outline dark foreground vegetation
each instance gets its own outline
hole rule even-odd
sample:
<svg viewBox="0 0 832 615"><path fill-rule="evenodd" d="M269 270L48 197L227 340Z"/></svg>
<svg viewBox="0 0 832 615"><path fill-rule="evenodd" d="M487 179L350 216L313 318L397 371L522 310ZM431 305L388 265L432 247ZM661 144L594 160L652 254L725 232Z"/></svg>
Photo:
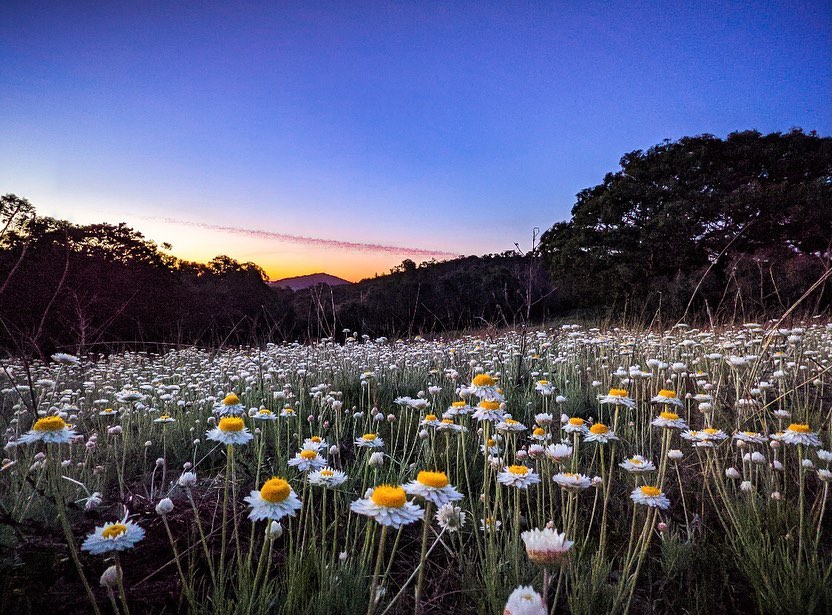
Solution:
<svg viewBox="0 0 832 615"><path fill-rule="evenodd" d="M14 354L46 356L55 349L79 352L163 343L215 346L334 336L346 328L372 336L400 337L474 328L510 326L579 313L645 322L655 319L723 322L780 314L812 289L799 305L804 314L828 310L832 296L827 279L832 255L832 139L796 130L785 134L733 133L724 140L708 135L686 138L624 155L619 171L608 174L600 185L579 192L570 221L555 223L530 250L420 264L407 260L387 275L340 287L321 286L297 292L269 287L262 268L221 255L206 264L181 261L125 224L80 225L39 215L27 200L9 193L0 200L0 344Z"/></svg>

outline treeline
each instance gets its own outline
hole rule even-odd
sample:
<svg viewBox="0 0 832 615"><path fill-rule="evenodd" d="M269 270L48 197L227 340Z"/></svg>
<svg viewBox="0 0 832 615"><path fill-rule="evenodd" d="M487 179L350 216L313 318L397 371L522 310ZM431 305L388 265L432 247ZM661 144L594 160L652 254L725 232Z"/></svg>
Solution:
<svg viewBox="0 0 832 615"><path fill-rule="evenodd" d="M602 183L579 193L569 221L557 223L542 236L541 252L554 278L563 307L593 307L627 310L647 319L659 312L670 318L710 318L717 322L782 314L816 281L827 276L832 264L832 139L796 130L766 135L753 131L732 133L724 140L708 135L684 138L627 154L620 161L620 170L606 175ZM799 306L804 314L830 308L830 283L823 282Z"/></svg>
<svg viewBox="0 0 832 615"><path fill-rule="evenodd" d="M374 337L396 337L518 325L576 313L640 320L739 320L780 314L799 300L802 314L828 311L832 298L828 277L832 268L832 139L796 130L784 134L734 133L724 140L708 135L686 138L623 156L620 171L606 175L602 183L579 193L569 221L556 223L531 250L418 264L408 260L386 275L345 286L321 286L297 292L269 287L262 268L220 255L206 265L180 260L124 224L79 225L38 215L29 201L11 194L0 197L0 346L15 354L44 356L57 349L79 352L167 344L218 346L338 337L344 328ZM802 296L818 280L812 293Z"/></svg>

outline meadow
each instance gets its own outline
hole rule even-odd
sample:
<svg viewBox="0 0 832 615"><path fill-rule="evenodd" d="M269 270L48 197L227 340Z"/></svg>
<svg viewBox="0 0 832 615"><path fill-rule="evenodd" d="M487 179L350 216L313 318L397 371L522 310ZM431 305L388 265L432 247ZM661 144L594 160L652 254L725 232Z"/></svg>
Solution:
<svg viewBox="0 0 832 615"><path fill-rule="evenodd" d="M180 613L456 613L509 614L664 612L820 613L832 610L832 543L829 520L832 325L815 320L701 329L678 325L666 331L569 326L449 339L373 339L350 332L309 345L283 343L219 350L187 348L157 354L137 352L89 356L53 355L49 361L5 360L1 370L0 427L5 433L0 488L0 593L3 612Z"/></svg>

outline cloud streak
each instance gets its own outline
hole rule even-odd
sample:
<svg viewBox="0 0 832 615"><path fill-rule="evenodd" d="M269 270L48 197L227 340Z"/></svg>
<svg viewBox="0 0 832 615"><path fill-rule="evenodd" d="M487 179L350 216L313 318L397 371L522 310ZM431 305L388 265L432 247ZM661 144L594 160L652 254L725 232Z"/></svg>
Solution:
<svg viewBox="0 0 832 615"><path fill-rule="evenodd" d="M280 241L303 245L352 251L404 255L411 255L436 258L454 258L461 255L445 251L374 243L353 242L260 230L204 223L165 217L153 217L148 219L167 223L194 228L224 232L256 238Z"/></svg>

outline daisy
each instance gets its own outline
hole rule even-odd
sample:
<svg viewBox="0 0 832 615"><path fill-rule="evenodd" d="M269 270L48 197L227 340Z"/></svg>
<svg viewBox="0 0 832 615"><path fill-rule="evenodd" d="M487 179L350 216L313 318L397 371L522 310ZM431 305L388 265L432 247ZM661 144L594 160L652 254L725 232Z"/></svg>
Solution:
<svg viewBox="0 0 832 615"><path fill-rule="evenodd" d="M303 472L307 472L311 470L316 470L326 466L326 460L320 456L317 448L315 449L305 449L296 454L293 458L288 461L288 466L296 467Z"/></svg>
<svg viewBox="0 0 832 615"><path fill-rule="evenodd" d="M547 615L547 610L546 605L541 596L530 586L522 586L515 589L510 595L504 608L503 615Z"/></svg>
<svg viewBox="0 0 832 615"><path fill-rule="evenodd" d="M368 433L355 440L355 446L361 448L382 448L384 445L383 440L374 433Z"/></svg>
<svg viewBox="0 0 832 615"><path fill-rule="evenodd" d="M206 438L228 445L238 445L245 444L252 440L254 436L250 433L249 429L245 426L242 418L237 416L230 416L221 418L217 427L206 432Z"/></svg>
<svg viewBox="0 0 832 615"><path fill-rule="evenodd" d="M654 426L663 428L686 429L687 425L685 421L679 418L678 414L672 412L664 411L650 423Z"/></svg>
<svg viewBox="0 0 832 615"><path fill-rule="evenodd" d="M66 443L76 436L76 432L60 417L55 415L51 415L38 419L35 423L30 431L19 438L17 443L30 443L38 441L43 441L47 443L57 444Z"/></svg>
<svg viewBox="0 0 832 615"><path fill-rule="evenodd" d="M302 506L301 502L287 481L281 478L273 477L265 482L261 489L252 491L245 500L252 508L248 518L254 521L266 519L277 521L286 516L295 516L297 510L300 510Z"/></svg>
<svg viewBox="0 0 832 615"><path fill-rule="evenodd" d="M551 424L554 419L553 415L549 413L539 413L535 415L535 421L538 425L542 426Z"/></svg>
<svg viewBox="0 0 832 615"><path fill-rule="evenodd" d="M545 453L547 457L556 462L560 462L571 457L573 452L572 446L560 443L562 444L551 444L546 447Z"/></svg>
<svg viewBox="0 0 832 615"><path fill-rule="evenodd" d="M432 414L427 414L420 422L420 426L424 426L436 428L440 423L440 421L436 415Z"/></svg>
<svg viewBox="0 0 832 615"><path fill-rule="evenodd" d="M536 427L532 433L529 437L533 440L537 442L545 442L549 436L545 429L541 427Z"/></svg>
<svg viewBox="0 0 832 615"><path fill-rule="evenodd" d="M490 400L482 400L473 414L473 418L479 421L489 420L487 421L498 422L503 420L504 414L503 410L500 408L500 404L498 401Z"/></svg>
<svg viewBox="0 0 832 615"><path fill-rule="evenodd" d="M609 429L604 423L595 423L589 428L589 432L584 439L585 442L597 442L600 444L606 444L611 441L619 439L614 432Z"/></svg>
<svg viewBox="0 0 832 615"><path fill-rule="evenodd" d="M654 486L643 486L633 490L630 497L636 504L640 504L652 507L656 507L664 510L668 508L670 504L669 500L659 488Z"/></svg>
<svg viewBox="0 0 832 615"><path fill-rule="evenodd" d="M504 418L503 421L499 422L497 426L497 429L504 432L518 432L523 431L527 429L525 425L514 419L510 418Z"/></svg>
<svg viewBox="0 0 832 615"><path fill-rule="evenodd" d="M757 432L747 431L735 433L732 437L734 441L742 441L748 443L752 443L761 444L765 443L766 437L762 434Z"/></svg>
<svg viewBox="0 0 832 615"><path fill-rule="evenodd" d="M663 389L655 396L650 400L654 403L675 405L683 408L683 402L678 397L675 391L671 390Z"/></svg>
<svg viewBox="0 0 832 615"><path fill-rule="evenodd" d="M107 408L99 412L99 416L116 416L118 411L112 408Z"/></svg>
<svg viewBox="0 0 832 615"><path fill-rule="evenodd" d="M445 472L439 471L420 471L417 476L416 480L403 486L407 494L421 497L439 507L451 502L459 501L463 496L453 486L449 485L449 480Z"/></svg>
<svg viewBox="0 0 832 615"><path fill-rule="evenodd" d="M465 415L472 411L471 406L465 401L454 401L451 405L446 411L443 415L447 418L451 418L458 415Z"/></svg>
<svg viewBox="0 0 832 615"><path fill-rule="evenodd" d="M222 401L222 402L214 407L213 412L220 417L227 416L238 416L244 414L245 410L236 394L230 392Z"/></svg>
<svg viewBox="0 0 832 615"><path fill-rule="evenodd" d="M157 424L165 424L175 422L175 421L176 420L168 415L164 414L153 420L153 422Z"/></svg>
<svg viewBox="0 0 832 615"><path fill-rule="evenodd" d="M122 551L131 548L145 536L145 530L135 523L125 520L105 524L95 529L85 540L80 549L95 555L116 551Z"/></svg>
<svg viewBox="0 0 832 615"><path fill-rule="evenodd" d="M539 475L533 470L523 465L511 465L497 475L498 482L507 486L511 486L523 489L527 489L531 485L539 483L540 479Z"/></svg>
<svg viewBox="0 0 832 615"><path fill-rule="evenodd" d="M490 455L499 456L502 450L497 440L493 438L489 438L486 444L481 445L480 448L481 453L485 454L486 452Z"/></svg>
<svg viewBox="0 0 832 615"><path fill-rule="evenodd" d="M565 490L576 492L588 488L592 482L588 476L576 473L559 473L553 476L552 480Z"/></svg>
<svg viewBox="0 0 832 615"><path fill-rule="evenodd" d="M455 424L452 419L444 418L437 426L437 431L444 432L453 432L457 433L465 430L464 426Z"/></svg>
<svg viewBox="0 0 832 615"><path fill-rule="evenodd" d="M618 465L630 473L642 473L654 471L656 467L651 461L640 455L635 455Z"/></svg>
<svg viewBox="0 0 832 615"><path fill-rule="evenodd" d="M321 451L327 449L327 442L319 436L312 436L304 440L302 448L307 449Z"/></svg>
<svg viewBox="0 0 832 615"><path fill-rule="evenodd" d="M564 424L563 429L568 433L574 433L583 434L587 432L587 430L584 419L577 417L572 417Z"/></svg>
<svg viewBox="0 0 832 615"><path fill-rule="evenodd" d="M610 388L607 395L598 395L598 401L601 405L605 404L622 405L632 409L636 404L634 400L628 396L628 391L625 389Z"/></svg>
<svg viewBox="0 0 832 615"><path fill-rule="evenodd" d="M551 565L563 560L573 545L573 541L566 540L565 533L558 533L556 529L545 528L541 529L534 529L522 532L521 537L525 544L527 555L534 563L545 566Z"/></svg>
<svg viewBox="0 0 832 615"><path fill-rule="evenodd" d="M344 483L347 479L347 475L341 471L332 469L328 467L323 468L312 472L308 475L308 479L311 484L330 488L338 486Z"/></svg>
<svg viewBox="0 0 832 615"><path fill-rule="evenodd" d="M785 443L795 445L802 445L816 447L821 446L821 442L818 437L818 433L810 431L808 424L791 423L784 433L782 439Z"/></svg>
<svg viewBox="0 0 832 615"><path fill-rule="evenodd" d="M286 407L282 409L280 413L280 417L285 418L295 418L297 415L294 409L290 407Z"/></svg>
<svg viewBox="0 0 832 615"><path fill-rule="evenodd" d="M498 402L504 400L499 391L494 378L487 374L482 373L476 375L473 379L470 388L472 393L481 399L493 400Z"/></svg>
<svg viewBox="0 0 832 615"><path fill-rule="evenodd" d="M265 408L261 408L251 416L255 421L273 421L277 419L277 416L270 410Z"/></svg>
<svg viewBox="0 0 832 615"><path fill-rule="evenodd" d="M544 396L551 396L554 392L554 388L552 384L547 380L538 380L535 386L535 390L539 393Z"/></svg>
<svg viewBox="0 0 832 615"><path fill-rule="evenodd" d="M373 490L369 497L352 502L350 506L351 511L375 519L379 524L397 529L404 525L416 522L422 519L423 508L406 500L406 492L402 486L380 485Z"/></svg>

